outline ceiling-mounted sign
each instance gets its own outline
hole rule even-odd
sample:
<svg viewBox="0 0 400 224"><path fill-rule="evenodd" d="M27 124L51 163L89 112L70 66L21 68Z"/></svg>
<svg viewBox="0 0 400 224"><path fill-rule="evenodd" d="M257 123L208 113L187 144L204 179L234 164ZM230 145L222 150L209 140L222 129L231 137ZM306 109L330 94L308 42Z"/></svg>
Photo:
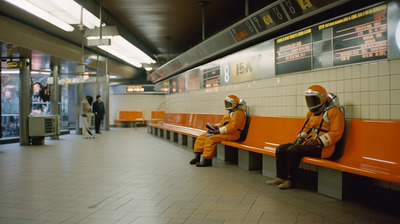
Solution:
<svg viewBox="0 0 400 224"><path fill-rule="evenodd" d="M246 20L243 22L231 29L231 31L236 41L239 42L252 36L256 34L257 34L257 32L250 21L251 20Z"/></svg>
<svg viewBox="0 0 400 224"><path fill-rule="evenodd" d="M291 19L294 19L298 17L309 13L315 10L329 5L333 3L337 4L338 0L287 0L282 2L283 5L285 10Z"/></svg>
<svg viewBox="0 0 400 224"><path fill-rule="evenodd" d="M288 19L282 9L281 5L277 4L253 17L251 19L253 23L259 32L266 31L264 30L270 29L275 26L285 22L289 20Z"/></svg>

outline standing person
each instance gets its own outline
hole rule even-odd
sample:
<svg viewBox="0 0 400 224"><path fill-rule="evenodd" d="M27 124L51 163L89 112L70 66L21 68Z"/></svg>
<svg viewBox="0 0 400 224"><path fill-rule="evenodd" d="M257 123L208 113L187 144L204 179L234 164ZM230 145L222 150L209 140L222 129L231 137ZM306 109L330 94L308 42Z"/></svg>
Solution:
<svg viewBox="0 0 400 224"><path fill-rule="evenodd" d="M196 140L194 146L194 152L195 156L190 162L191 165L196 164L197 167L203 167L212 166L212 159L214 155L217 144L222 141L235 141L239 139L242 132L245 126L246 120L246 116L244 111L239 109L238 108L240 100L236 95L228 95L225 99L225 107L228 111L228 112L217 125L207 125L208 131L199 136ZM201 154L204 157L201 161Z"/></svg>
<svg viewBox="0 0 400 224"><path fill-rule="evenodd" d="M100 129L100 127L101 123L104 118L105 112L104 104L102 101L102 97L99 95L96 96L96 100L93 104L92 109L95 116L95 130L97 134L101 134Z"/></svg>
<svg viewBox="0 0 400 224"><path fill-rule="evenodd" d="M345 125L344 117L340 109L336 105L331 106L329 102L333 102L324 87L318 85L314 85L309 87L305 94L306 103L309 110L307 114L305 123L297 138L294 143L288 143L280 145L276 148L276 161L277 177L273 180L267 181L267 184L277 184L280 189L288 189L294 186L296 180L300 162L303 157L307 156L319 158L328 158L334 153L335 147L335 143L340 140L344 131Z"/></svg>
<svg viewBox="0 0 400 224"><path fill-rule="evenodd" d="M85 139L88 139L94 137L94 136L89 127L89 115L92 110L91 105L93 101L93 97L88 95L87 94L85 101L84 99L81 103L81 114L83 123L82 132Z"/></svg>

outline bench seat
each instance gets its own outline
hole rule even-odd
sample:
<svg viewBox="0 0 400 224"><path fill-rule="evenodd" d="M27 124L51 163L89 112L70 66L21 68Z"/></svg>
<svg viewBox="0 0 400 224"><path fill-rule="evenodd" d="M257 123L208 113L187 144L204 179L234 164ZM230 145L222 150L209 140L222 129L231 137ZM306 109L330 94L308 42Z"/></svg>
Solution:
<svg viewBox="0 0 400 224"><path fill-rule="evenodd" d="M147 124L151 129L151 133L155 134L170 140L175 141L181 144L186 145L191 149L193 148L195 140L198 136L206 132L206 123L216 124L222 119L223 115L219 114L201 114L179 113L165 113L164 117L162 122Z"/></svg>
<svg viewBox="0 0 400 224"><path fill-rule="evenodd" d="M119 118L114 120L114 124L121 124L121 126L128 126L130 127L134 125L136 129L136 127L138 123L146 124L147 122L147 121L143 116L143 111L119 111Z"/></svg>
<svg viewBox="0 0 400 224"><path fill-rule="evenodd" d="M400 130L400 121L388 120L371 120L354 119L345 121L347 128L344 135L345 139L344 152L342 157L335 161L324 159L309 157L304 157L301 163L311 164L317 166L318 172L318 192L326 194L338 198L343 198L343 185L344 173L348 173L371 178L390 182L400 184L400 154L394 141ZM275 157L275 150L278 145L283 143L292 142L302 126L305 119L295 118L255 117L251 120L248 137L243 143L229 142L221 142L221 144L230 147L234 147L239 149L239 153L238 165L248 169L262 167L264 175L274 178L276 174L275 161L272 157ZM250 152L262 154L262 165L255 165L250 162L259 161L251 157L259 155L248 155L240 150L245 150ZM278 130L277 125L285 130L271 134L272 130ZM265 133L265 136L257 136L258 133ZM333 186L331 182L338 183L337 186ZM263 141L265 145L262 149L261 145ZM245 160L241 160L241 156L245 157ZM379 139L386 139L380 142Z"/></svg>

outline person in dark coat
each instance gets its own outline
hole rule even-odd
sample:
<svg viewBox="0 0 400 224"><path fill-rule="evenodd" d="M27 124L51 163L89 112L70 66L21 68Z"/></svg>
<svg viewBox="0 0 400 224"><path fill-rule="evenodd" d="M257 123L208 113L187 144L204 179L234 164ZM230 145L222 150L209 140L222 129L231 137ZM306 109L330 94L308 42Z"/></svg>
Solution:
<svg viewBox="0 0 400 224"><path fill-rule="evenodd" d="M102 97L99 95L96 96L96 101L94 102L92 106L92 110L95 116L95 130L97 134L101 134L100 129L100 125L103 119L104 119L105 111L104 103L102 101Z"/></svg>

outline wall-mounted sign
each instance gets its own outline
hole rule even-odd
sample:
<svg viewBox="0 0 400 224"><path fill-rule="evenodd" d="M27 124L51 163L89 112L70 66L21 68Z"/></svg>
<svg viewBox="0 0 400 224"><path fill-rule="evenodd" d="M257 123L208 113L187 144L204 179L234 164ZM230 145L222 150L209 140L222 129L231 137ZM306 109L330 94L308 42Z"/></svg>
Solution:
<svg viewBox="0 0 400 224"><path fill-rule="evenodd" d="M24 67L23 66L23 62L21 61L11 61L7 62L7 69L20 68Z"/></svg>
<svg viewBox="0 0 400 224"><path fill-rule="evenodd" d="M143 92L146 90L143 88L144 87L140 85L136 86L132 86L128 85L130 86L126 86L126 92Z"/></svg>

